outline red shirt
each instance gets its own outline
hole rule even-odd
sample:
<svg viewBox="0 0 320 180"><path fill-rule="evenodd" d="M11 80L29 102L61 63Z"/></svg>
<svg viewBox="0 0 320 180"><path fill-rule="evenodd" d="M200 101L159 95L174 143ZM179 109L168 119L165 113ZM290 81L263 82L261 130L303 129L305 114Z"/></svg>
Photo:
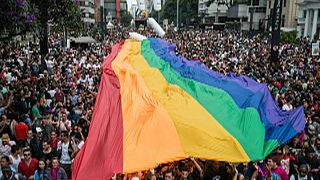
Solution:
<svg viewBox="0 0 320 180"><path fill-rule="evenodd" d="M27 138L27 136L28 126L24 123L20 123L15 126L16 136L17 140L23 140Z"/></svg>
<svg viewBox="0 0 320 180"><path fill-rule="evenodd" d="M56 150L58 142L60 141L59 137L55 137L57 138L53 141L51 137L50 140L50 146L51 148L55 148Z"/></svg>
<svg viewBox="0 0 320 180"><path fill-rule="evenodd" d="M39 160L37 160L33 158L32 158L30 163L29 166L26 164L25 160L23 160L19 163L18 168L18 172L26 176L26 179L29 179L30 176L34 175L35 170L37 169L38 161Z"/></svg>

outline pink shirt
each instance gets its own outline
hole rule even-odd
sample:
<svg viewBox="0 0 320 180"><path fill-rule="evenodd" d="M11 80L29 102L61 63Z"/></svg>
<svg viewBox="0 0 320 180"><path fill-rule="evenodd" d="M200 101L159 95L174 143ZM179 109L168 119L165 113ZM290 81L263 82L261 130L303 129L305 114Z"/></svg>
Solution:
<svg viewBox="0 0 320 180"><path fill-rule="evenodd" d="M281 179L282 180L289 180L288 174L286 173L285 168L284 170L281 166L277 166L277 168L273 170L272 169L272 173L274 173L278 175ZM268 171L267 168L264 168L263 171L264 174L267 174Z"/></svg>

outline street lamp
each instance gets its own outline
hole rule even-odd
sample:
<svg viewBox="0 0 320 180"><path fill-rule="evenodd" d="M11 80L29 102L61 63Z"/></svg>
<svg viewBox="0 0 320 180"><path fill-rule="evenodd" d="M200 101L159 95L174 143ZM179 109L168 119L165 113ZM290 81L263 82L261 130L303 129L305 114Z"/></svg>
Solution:
<svg viewBox="0 0 320 180"><path fill-rule="evenodd" d="M177 15L177 19L176 22L177 20L177 24L176 27L178 32L179 26L179 0L177 0L177 13L176 11Z"/></svg>

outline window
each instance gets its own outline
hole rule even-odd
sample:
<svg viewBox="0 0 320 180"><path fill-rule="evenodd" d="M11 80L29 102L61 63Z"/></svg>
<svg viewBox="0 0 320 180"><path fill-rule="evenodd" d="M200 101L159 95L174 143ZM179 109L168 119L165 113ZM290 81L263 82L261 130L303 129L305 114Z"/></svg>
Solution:
<svg viewBox="0 0 320 180"><path fill-rule="evenodd" d="M305 9L303 12L303 18L306 18L307 11Z"/></svg>
<svg viewBox="0 0 320 180"><path fill-rule="evenodd" d="M281 27L284 27L285 23L285 15L282 15L282 23Z"/></svg>
<svg viewBox="0 0 320 180"><path fill-rule="evenodd" d="M110 12L113 18L116 17L116 4L113 2L107 2L105 1L104 5L105 9L104 7L105 11L106 16L109 12Z"/></svg>
<svg viewBox="0 0 320 180"><path fill-rule="evenodd" d="M126 12L127 8L127 4L125 3L120 3L120 10L125 10Z"/></svg>
<svg viewBox="0 0 320 180"><path fill-rule="evenodd" d="M271 7L271 0L269 0L269 5L268 3L270 9Z"/></svg>
<svg viewBox="0 0 320 180"><path fill-rule="evenodd" d="M266 13L266 7L257 7L256 9L255 7L255 12L258 13Z"/></svg>
<svg viewBox="0 0 320 180"><path fill-rule="evenodd" d="M283 0L283 7L286 7L286 0Z"/></svg>
<svg viewBox="0 0 320 180"><path fill-rule="evenodd" d="M259 0L253 0L253 4L251 5L258 6L259 6Z"/></svg>

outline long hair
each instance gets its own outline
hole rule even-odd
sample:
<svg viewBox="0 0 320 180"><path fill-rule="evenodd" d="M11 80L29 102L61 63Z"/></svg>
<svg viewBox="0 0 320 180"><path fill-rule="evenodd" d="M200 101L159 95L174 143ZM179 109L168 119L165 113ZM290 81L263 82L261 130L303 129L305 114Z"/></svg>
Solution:
<svg viewBox="0 0 320 180"><path fill-rule="evenodd" d="M45 159L41 159L38 161L37 170L38 175L40 178L40 173L42 170L39 166L40 162L40 161L44 162L45 166L43 170L45 172L45 170L47 167Z"/></svg>

